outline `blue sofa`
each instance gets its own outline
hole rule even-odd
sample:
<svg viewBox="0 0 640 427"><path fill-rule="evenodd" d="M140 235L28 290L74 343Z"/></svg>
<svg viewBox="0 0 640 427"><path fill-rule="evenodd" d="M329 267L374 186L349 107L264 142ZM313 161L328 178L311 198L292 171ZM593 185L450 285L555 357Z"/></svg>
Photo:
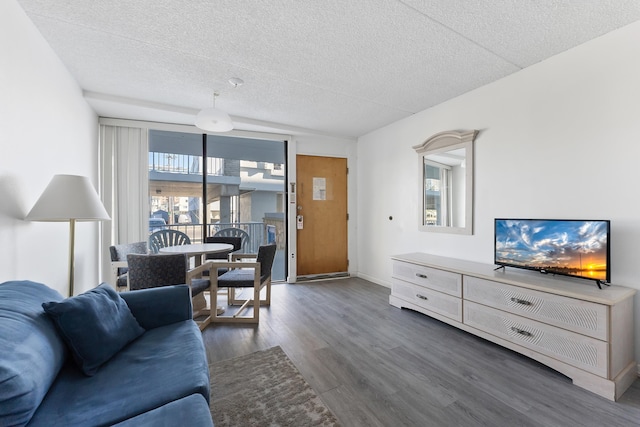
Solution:
<svg viewBox="0 0 640 427"><path fill-rule="evenodd" d="M135 318L136 325L122 333L136 332L135 337L99 366L91 366L87 374L77 358L77 350L51 308L79 298L65 300L58 292L42 284L28 281L13 281L0 284L0 426L203 426L213 426L209 406L209 376L207 360L201 333L193 320L189 289L185 284L116 294L101 284L109 306L99 309L98 321L107 323L122 313ZM76 329L92 338L90 321ZM102 351L102 341L97 341L89 349Z"/></svg>

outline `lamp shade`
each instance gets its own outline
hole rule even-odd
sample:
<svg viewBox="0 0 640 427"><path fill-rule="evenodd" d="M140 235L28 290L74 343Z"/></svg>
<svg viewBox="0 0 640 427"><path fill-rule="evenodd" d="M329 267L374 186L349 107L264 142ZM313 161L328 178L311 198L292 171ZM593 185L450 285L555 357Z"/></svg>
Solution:
<svg viewBox="0 0 640 427"><path fill-rule="evenodd" d="M55 175L45 189L42 194L26 217L29 221L45 221L50 222L76 220L81 221L109 220L110 218L90 181L87 177L72 175Z"/></svg>
<svg viewBox="0 0 640 427"><path fill-rule="evenodd" d="M202 110L197 114L195 122L196 127L206 131L215 132L226 132L232 130L234 126L229 115L225 112L216 108L207 108Z"/></svg>

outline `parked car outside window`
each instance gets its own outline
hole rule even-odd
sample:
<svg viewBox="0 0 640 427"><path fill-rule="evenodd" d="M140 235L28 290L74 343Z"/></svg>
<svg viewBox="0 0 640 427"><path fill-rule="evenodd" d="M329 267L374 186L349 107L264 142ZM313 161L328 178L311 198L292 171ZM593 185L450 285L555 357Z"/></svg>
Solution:
<svg viewBox="0 0 640 427"><path fill-rule="evenodd" d="M166 228L166 223L164 219L162 218L149 218L149 232L154 232L158 230L161 230Z"/></svg>

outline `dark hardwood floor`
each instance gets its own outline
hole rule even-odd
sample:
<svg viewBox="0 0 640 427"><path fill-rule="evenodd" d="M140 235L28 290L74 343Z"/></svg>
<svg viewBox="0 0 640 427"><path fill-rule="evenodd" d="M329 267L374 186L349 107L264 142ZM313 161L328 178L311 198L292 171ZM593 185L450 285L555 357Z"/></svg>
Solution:
<svg viewBox="0 0 640 427"><path fill-rule="evenodd" d="M259 326L212 325L202 332L210 362L227 359L279 345L344 426L640 426L640 379L615 403L573 385L568 378L532 360L419 313L390 306L388 302L389 289L358 278L299 284L273 284L272 307L261 309Z"/></svg>

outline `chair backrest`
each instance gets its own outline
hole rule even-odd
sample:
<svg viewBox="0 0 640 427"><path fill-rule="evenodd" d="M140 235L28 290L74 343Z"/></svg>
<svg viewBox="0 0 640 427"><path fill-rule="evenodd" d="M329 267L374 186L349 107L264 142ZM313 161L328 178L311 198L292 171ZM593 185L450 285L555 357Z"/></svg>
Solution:
<svg viewBox="0 0 640 427"><path fill-rule="evenodd" d="M148 248L146 241L132 243L116 245L110 246L110 254L112 262L119 261L126 261L126 257L129 253L144 254L148 253Z"/></svg>
<svg viewBox="0 0 640 427"><path fill-rule="evenodd" d="M213 237L241 237L241 246L240 250L235 250L238 252L247 254L250 242L250 238L249 234L240 228L230 227L231 228L226 228L219 231L215 233Z"/></svg>
<svg viewBox="0 0 640 427"><path fill-rule="evenodd" d="M136 254L144 254L148 253L148 249L147 242L138 242L127 244L123 244L110 246L110 254L112 262L121 261L127 261L127 255L131 253ZM118 277L119 276L127 272L127 267L119 267L117 273Z"/></svg>
<svg viewBox="0 0 640 427"><path fill-rule="evenodd" d="M237 251L242 248L242 241L241 237L214 236L210 236L205 238L205 243L220 243L229 244L233 245L233 249L229 251L207 254L206 259L227 259L229 253Z"/></svg>
<svg viewBox="0 0 640 427"><path fill-rule="evenodd" d="M149 248L151 253L159 253L160 248L187 244L191 244L190 238L184 233L180 231L171 229L162 229L164 230L159 230L153 233L149 236Z"/></svg>
<svg viewBox="0 0 640 427"><path fill-rule="evenodd" d="M264 245L259 247L258 253L256 261L260 263L261 282L271 277L271 272L276 252L277 246L275 243L270 245Z"/></svg>
<svg viewBox="0 0 640 427"><path fill-rule="evenodd" d="M130 290L134 290L186 283L186 276L188 268L188 257L184 254L128 254L127 259L129 270L129 284Z"/></svg>

